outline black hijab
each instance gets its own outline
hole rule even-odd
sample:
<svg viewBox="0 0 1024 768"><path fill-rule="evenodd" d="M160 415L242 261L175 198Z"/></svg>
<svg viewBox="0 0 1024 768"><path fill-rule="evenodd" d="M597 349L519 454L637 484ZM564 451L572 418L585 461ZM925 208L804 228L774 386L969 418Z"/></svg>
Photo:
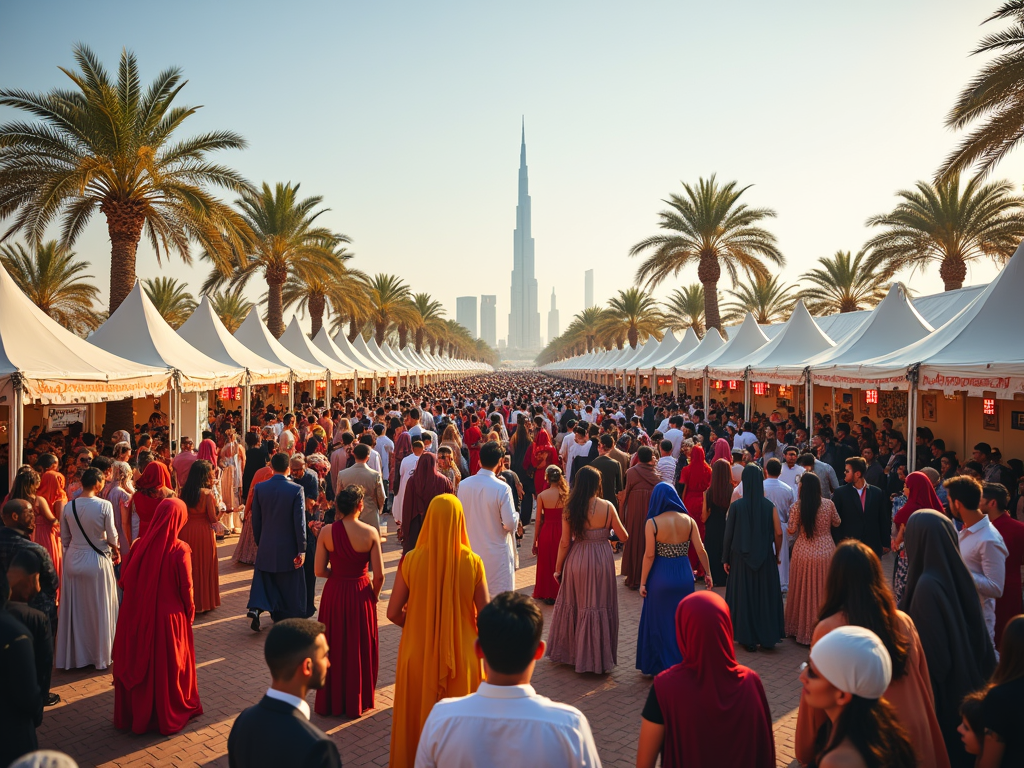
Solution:
<svg viewBox="0 0 1024 768"><path fill-rule="evenodd" d="M905 529L905 540L908 563L907 585L899 608L909 614L917 629L927 661L935 699L936 715L952 758L963 750L956 728L960 721L958 709L964 696L984 686L996 666L993 644L988 634L979 596L972 577L961 556L954 527L946 516L933 510L919 510L910 516Z"/></svg>
<svg viewBox="0 0 1024 768"><path fill-rule="evenodd" d="M755 570L761 567L770 549L765 543L770 539L770 514L767 513L766 504L770 504L764 496L762 471L758 466L752 463L744 467L741 478L743 489L743 496L732 504L730 514L737 514L736 525L736 533L739 550L750 567Z"/></svg>

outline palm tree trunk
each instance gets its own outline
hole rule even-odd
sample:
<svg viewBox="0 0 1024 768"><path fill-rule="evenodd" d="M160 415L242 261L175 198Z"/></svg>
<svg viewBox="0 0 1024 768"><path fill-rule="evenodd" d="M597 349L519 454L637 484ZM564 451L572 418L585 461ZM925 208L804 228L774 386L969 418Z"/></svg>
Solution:
<svg viewBox="0 0 1024 768"><path fill-rule="evenodd" d="M721 320L718 301L717 285L721 277L721 267L715 254L704 252L700 257L698 268L698 278L704 289L705 324L706 329L715 328L721 331Z"/></svg>
<svg viewBox="0 0 1024 768"><path fill-rule="evenodd" d="M422 353L423 346L424 340L424 328L417 328L415 335L415 349L418 354Z"/></svg>
<svg viewBox="0 0 1024 768"><path fill-rule="evenodd" d="M354 342L355 338L359 335L360 330L359 326L354 318L350 318L349 325L349 331L347 335L347 339L350 343Z"/></svg>
<svg viewBox="0 0 1024 768"><path fill-rule="evenodd" d="M401 324L398 326L399 342L399 349L405 348L408 338L408 328L405 324Z"/></svg>
<svg viewBox="0 0 1024 768"><path fill-rule="evenodd" d="M279 339L284 333L282 289L287 277L287 269L282 267L267 268L266 277L268 288L268 300L267 323L268 329L275 338Z"/></svg>
<svg viewBox="0 0 1024 768"><path fill-rule="evenodd" d="M308 300L308 306L311 319L311 329L310 338L315 337L322 327L326 303L325 297L323 293L315 292L309 295Z"/></svg>
<svg viewBox="0 0 1024 768"><path fill-rule="evenodd" d="M630 326L627 333L629 343L631 348L636 349L638 344L639 339L637 330L635 326Z"/></svg>
<svg viewBox="0 0 1024 768"><path fill-rule="evenodd" d="M944 290L948 291L960 289L962 287L967 275L967 266L963 258L958 255L948 255L943 258L940 268L940 276L944 283Z"/></svg>
<svg viewBox="0 0 1024 768"><path fill-rule="evenodd" d="M140 206L117 200L103 202L101 209L107 219L108 233L111 243L111 258L108 311L111 315L132 291L136 281L136 256L145 218ZM108 402L103 434L107 439L117 430L134 430L133 400L129 399Z"/></svg>
<svg viewBox="0 0 1024 768"><path fill-rule="evenodd" d="M383 344L387 326L387 322L375 321L375 339L378 346Z"/></svg>

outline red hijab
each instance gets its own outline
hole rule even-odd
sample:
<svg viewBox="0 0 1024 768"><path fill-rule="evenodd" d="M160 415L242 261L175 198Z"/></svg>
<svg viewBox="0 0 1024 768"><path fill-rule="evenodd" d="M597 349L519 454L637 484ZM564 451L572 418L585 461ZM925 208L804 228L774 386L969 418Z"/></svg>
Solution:
<svg viewBox="0 0 1024 768"><path fill-rule="evenodd" d="M205 439L201 441L198 450L197 459L209 461L216 469L218 460L218 453L216 443L210 439Z"/></svg>
<svg viewBox="0 0 1024 768"><path fill-rule="evenodd" d="M923 509L934 510L940 512L944 511L944 506L939 499L929 478L923 472L915 471L908 475L905 482L905 492L907 500L897 513L894 520L897 527L905 525L913 513Z"/></svg>
<svg viewBox="0 0 1024 768"><path fill-rule="evenodd" d="M158 616L168 610L157 597L161 579L174 578L174 572L166 566L168 556L174 549L186 546L178 540L178 534L187 522L188 513L185 504L178 499L171 498L160 501L147 532L135 545L121 581L124 594L119 613L113 648L113 674L128 690L139 685L147 676L157 649ZM188 606L184 606L186 615L190 613Z"/></svg>
<svg viewBox="0 0 1024 768"><path fill-rule="evenodd" d="M136 491L133 495L131 501L140 520L139 535L140 540L147 531L159 505L164 499L164 494L160 492L162 488L171 489L171 478L169 470L162 462L152 461L147 466L136 485Z"/></svg>
<svg viewBox="0 0 1024 768"><path fill-rule="evenodd" d="M708 489L711 483L711 468L706 462L703 447L696 444L691 450L688 466L684 469L685 474L683 478L686 485L686 494L701 493Z"/></svg>
<svg viewBox="0 0 1024 768"><path fill-rule="evenodd" d="M454 488L451 480L437 471L437 460L434 454L424 451L418 458L403 499L402 521L404 529L408 529L415 518L424 516L431 502L436 496L454 493Z"/></svg>
<svg viewBox="0 0 1024 768"><path fill-rule="evenodd" d="M40 484L37 494L45 499L52 510L54 510L57 500L65 504L68 500L65 488L66 481L63 475L55 469L50 469L42 473Z"/></svg>
<svg viewBox="0 0 1024 768"><path fill-rule="evenodd" d="M723 438L718 438L713 445L713 452L712 463L719 459L725 459L732 465L732 454L731 449L727 440Z"/></svg>
<svg viewBox="0 0 1024 768"><path fill-rule="evenodd" d="M676 634L683 661L656 676L653 688L664 719L665 737L662 758L662 767L713 768L720 766L743 766L747 768L773 768L776 764L771 712L758 673L736 662L733 644L733 628L728 608L723 598L712 591L700 591L683 598L676 611Z"/></svg>

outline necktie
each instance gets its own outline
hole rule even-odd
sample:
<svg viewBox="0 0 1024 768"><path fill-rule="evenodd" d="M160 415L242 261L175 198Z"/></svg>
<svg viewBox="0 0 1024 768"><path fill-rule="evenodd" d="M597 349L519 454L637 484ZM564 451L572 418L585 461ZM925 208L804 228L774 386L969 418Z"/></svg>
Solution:
<svg viewBox="0 0 1024 768"><path fill-rule="evenodd" d="M860 493L860 498L863 512L866 508L866 486Z"/></svg>

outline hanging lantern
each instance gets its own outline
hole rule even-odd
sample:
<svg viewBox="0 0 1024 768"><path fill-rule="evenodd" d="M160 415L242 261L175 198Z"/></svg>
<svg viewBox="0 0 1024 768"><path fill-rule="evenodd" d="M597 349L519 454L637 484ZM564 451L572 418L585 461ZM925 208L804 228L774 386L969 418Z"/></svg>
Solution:
<svg viewBox="0 0 1024 768"><path fill-rule="evenodd" d="M728 383L728 389L731 390L736 390L738 387L738 382L735 380L730 380Z"/></svg>
<svg viewBox="0 0 1024 768"><path fill-rule="evenodd" d="M719 389L719 390L723 389L723 382L720 380L715 380L711 382L711 387L715 389Z"/></svg>
<svg viewBox="0 0 1024 768"><path fill-rule="evenodd" d="M866 405L878 404L878 390L874 389L864 391L864 401Z"/></svg>
<svg viewBox="0 0 1024 768"><path fill-rule="evenodd" d="M225 386L220 389L219 398L221 400L227 400L231 399L231 388Z"/></svg>
<svg viewBox="0 0 1024 768"><path fill-rule="evenodd" d="M326 388L326 381L317 380L316 382L316 386L317 390L325 390Z"/></svg>
<svg viewBox="0 0 1024 768"><path fill-rule="evenodd" d="M996 416L996 400L989 398L983 398L983 415L988 416Z"/></svg>
<svg viewBox="0 0 1024 768"><path fill-rule="evenodd" d="M289 382L284 382L279 385L280 394L285 395L289 394Z"/></svg>
<svg viewBox="0 0 1024 768"><path fill-rule="evenodd" d="M753 382L753 391L755 395L762 396L768 394L768 385L763 382Z"/></svg>
<svg viewBox="0 0 1024 768"><path fill-rule="evenodd" d="M233 390L233 395L232 399L236 401L241 401L242 397L242 387L234 387Z"/></svg>

